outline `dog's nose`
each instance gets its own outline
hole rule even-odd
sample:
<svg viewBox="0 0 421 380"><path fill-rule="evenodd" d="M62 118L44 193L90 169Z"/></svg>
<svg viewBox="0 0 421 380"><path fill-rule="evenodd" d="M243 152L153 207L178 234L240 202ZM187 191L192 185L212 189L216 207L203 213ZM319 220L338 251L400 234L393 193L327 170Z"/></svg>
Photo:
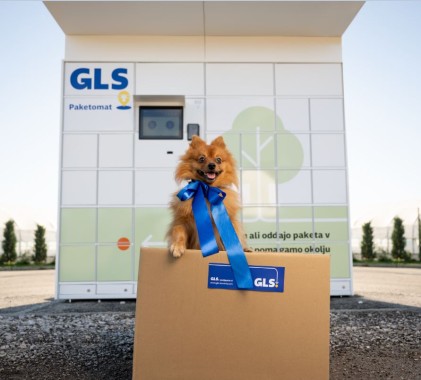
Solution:
<svg viewBox="0 0 421 380"><path fill-rule="evenodd" d="M210 170L214 170L216 166L214 163L209 163L208 166L209 171Z"/></svg>

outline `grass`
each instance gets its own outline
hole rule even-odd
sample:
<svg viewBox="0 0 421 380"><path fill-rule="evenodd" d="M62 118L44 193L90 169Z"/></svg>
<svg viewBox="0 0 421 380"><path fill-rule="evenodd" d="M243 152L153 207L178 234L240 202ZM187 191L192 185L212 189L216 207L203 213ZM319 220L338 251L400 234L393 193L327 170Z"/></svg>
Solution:
<svg viewBox="0 0 421 380"><path fill-rule="evenodd" d="M353 262L354 266L375 266L406 267L421 267L421 262L419 261L414 260L406 261L400 260L396 260L389 258L385 258L383 257L379 259L369 260L364 259L360 260L354 257Z"/></svg>
<svg viewBox="0 0 421 380"><path fill-rule="evenodd" d="M50 269L54 269L55 267L55 262L49 263L36 263L20 262L16 262L14 263L4 263L0 264L0 271L17 270L31 270Z"/></svg>

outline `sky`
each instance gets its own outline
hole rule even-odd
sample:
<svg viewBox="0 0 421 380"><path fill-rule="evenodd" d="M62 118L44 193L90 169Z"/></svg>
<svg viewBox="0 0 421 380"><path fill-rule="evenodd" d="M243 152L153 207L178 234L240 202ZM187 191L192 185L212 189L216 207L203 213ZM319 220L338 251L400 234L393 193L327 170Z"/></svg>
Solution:
<svg viewBox="0 0 421 380"><path fill-rule="evenodd" d="M385 204L399 207L403 204L421 205L421 180L419 155L421 138L421 1L402 1L367 1L343 36L344 93L351 222L361 218L366 214L384 208ZM59 141L61 97L61 69L64 56L65 36L41 1L0 1L0 213L17 219L28 213L30 218L44 225L57 223L58 182L59 172Z"/></svg>

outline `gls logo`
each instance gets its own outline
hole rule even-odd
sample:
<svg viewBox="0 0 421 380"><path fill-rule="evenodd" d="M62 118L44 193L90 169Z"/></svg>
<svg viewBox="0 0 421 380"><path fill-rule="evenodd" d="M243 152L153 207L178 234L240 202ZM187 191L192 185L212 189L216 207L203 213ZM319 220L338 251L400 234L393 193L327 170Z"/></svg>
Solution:
<svg viewBox="0 0 421 380"><path fill-rule="evenodd" d="M111 72L111 76L110 81L105 81L102 77L102 68L94 68L91 74L91 69L87 68L78 68L71 73L70 80L72 87L78 90L82 90L86 89L91 90L106 90L110 89L117 90L122 90L128 87L127 68L116 68Z"/></svg>
<svg viewBox="0 0 421 380"><path fill-rule="evenodd" d="M285 272L285 267L265 266L254 266L250 265L249 267L253 281L253 288L249 290L264 292L275 292L280 293L284 292ZM233 270L229 264L217 263L209 263L208 278L208 288L215 289L238 290L234 276Z"/></svg>
<svg viewBox="0 0 421 380"><path fill-rule="evenodd" d="M269 288L273 288L278 286L276 279L270 278L272 279L262 278L255 278L254 281L254 286L257 287Z"/></svg>

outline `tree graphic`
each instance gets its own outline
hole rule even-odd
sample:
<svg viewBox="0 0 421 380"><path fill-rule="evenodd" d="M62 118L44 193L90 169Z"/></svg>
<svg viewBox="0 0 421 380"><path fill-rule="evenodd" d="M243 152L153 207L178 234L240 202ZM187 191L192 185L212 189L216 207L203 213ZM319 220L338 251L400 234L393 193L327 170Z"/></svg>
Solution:
<svg viewBox="0 0 421 380"><path fill-rule="evenodd" d="M295 135L285 129L280 117L272 110L266 107L254 106L245 109L238 114L233 122L232 129L224 134L224 139L236 157L240 158L239 164L242 176L243 196L253 204L260 205L276 203L276 192L277 184L281 184L292 180L301 169L304 159L304 153L301 143ZM247 222L258 221L275 221L276 214L269 219L263 215L263 210L259 209L253 219L247 218Z"/></svg>

